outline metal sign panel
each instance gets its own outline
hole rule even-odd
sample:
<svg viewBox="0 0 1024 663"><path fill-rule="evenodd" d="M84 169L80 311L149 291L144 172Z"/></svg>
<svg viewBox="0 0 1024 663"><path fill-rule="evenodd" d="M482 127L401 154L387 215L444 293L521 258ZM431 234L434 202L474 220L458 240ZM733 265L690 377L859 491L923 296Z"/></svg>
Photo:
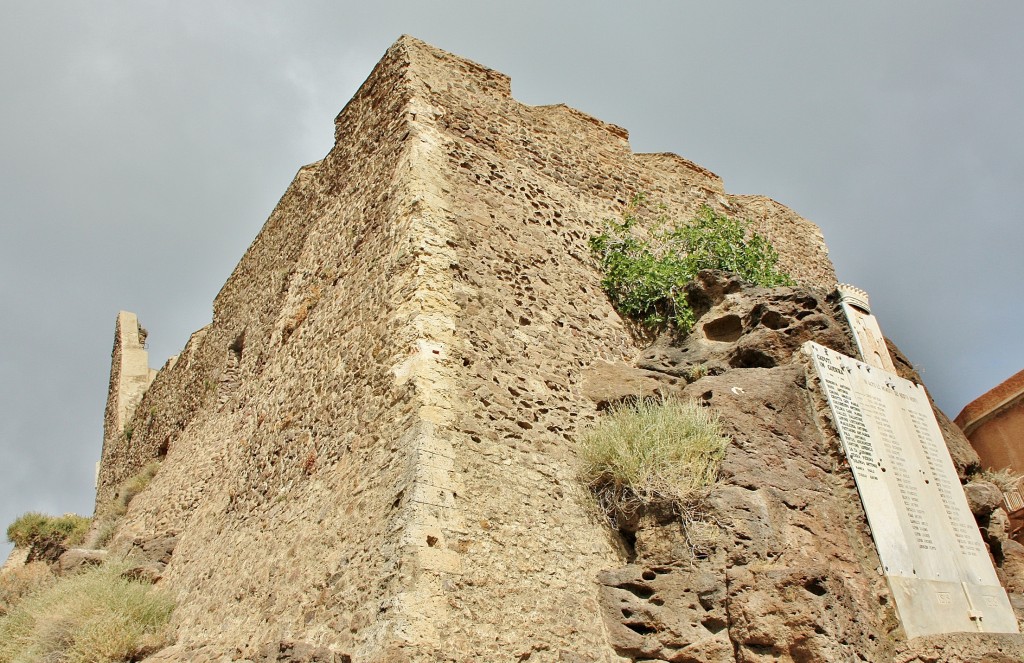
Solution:
<svg viewBox="0 0 1024 663"><path fill-rule="evenodd" d="M809 341L803 349L812 359L830 407L865 510L873 538L908 637L951 632L1018 632L1017 622L1005 592L999 582L964 493L924 388L887 371L861 362Z"/></svg>

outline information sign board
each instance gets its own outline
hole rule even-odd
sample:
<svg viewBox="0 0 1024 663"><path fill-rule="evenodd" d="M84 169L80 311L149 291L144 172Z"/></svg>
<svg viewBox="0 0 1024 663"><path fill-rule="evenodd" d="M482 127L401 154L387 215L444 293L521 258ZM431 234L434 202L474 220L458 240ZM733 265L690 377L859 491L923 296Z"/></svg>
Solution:
<svg viewBox="0 0 1024 663"><path fill-rule="evenodd" d="M901 621L909 637L951 632L1018 632L1017 620L992 565L923 387L889 372L808 341L803 348L811 358L832 413L863 504L883 569L894 595Z"/></svg>

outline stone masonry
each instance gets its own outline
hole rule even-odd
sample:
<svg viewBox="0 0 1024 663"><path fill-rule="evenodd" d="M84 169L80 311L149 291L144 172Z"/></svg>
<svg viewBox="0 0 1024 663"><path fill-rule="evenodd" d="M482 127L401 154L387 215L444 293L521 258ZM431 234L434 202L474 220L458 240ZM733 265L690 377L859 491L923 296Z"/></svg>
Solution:
<svg viewBox="0 0 1024 663"><path fill-rule="evenodd" d="M164 460L151 485L131 502L110 547L115 550L143 549L153 540L176 542L159 583L176 595L175 643L150 661L286 660L280 652L311 651L304 661L637 661L645 646L622 645L608 617L608 583L620 582L635 555L600 514L576 475L576 439L599 415L599 403L583 393L588 366L637 360L642 349L602 292L587 240L638 191L685 218L705 204L731 216L747 218L780 249L781 264L802 286L825 293L836 281L823 239L816 226L768 198L727 194L718 176L674 154L633 154L625 131L562 105L530 107L513 100L508 77L405 36L393 45L336 120L336 144L323 160L302 168L214 301L213 318L157 376L125 426L109 411L96 508L101 513L122 483L155 458ZM827 503L863 545L863 515L844 482L842 497ZM697 660L735 660L727 631ZM801 447L794 435L818 434L808 414L776 450ZM890 637L872 629L883 618L875 613L856 638ZM760 367L736 367L753 390ZM800 651L849 652L851 647L825 644ZM862 573L865 562L850 559L840 573ZM756 577L745 586L751 597L769 586ZM751 655L773 650L750 635ZM112 370L111 404L124 381ZM862 596L881 591L875 578ZM756 631L756 614L743 628Z"/></svg>
<svg viewBox="0 0 1024 663"><path fill-rule="evenodd" d="M130 425L136 409L144 394L157 375L157 371L150 369L145 344L147 333L140 325L135 313L120 311L116 320L114 346L112 352L110 383L104 421L103 463L108 469L126 465L126 461L119 454L127 445L134 433Z"/></svg>

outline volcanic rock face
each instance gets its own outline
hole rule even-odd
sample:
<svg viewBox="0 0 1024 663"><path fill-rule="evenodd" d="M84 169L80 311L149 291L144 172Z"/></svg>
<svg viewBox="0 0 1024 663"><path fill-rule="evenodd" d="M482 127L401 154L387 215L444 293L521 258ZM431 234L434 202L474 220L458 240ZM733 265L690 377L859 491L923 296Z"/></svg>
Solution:
<svg viewBox="0 0 1024 663"><path fill-rule="evenodd" d="M602 606L615 652L636 661L871 661L894 660L999 660L995 655L1024 655L1020 636L973 636L971 646L948 650L959 636L914 640L909 648L899 633L897 615L861 509L858 494L829 417L829 411L812 382L799 347L810 339L852 356L857 352L825 292L800 287L768 289L746 287L725 273L703 272L690 291L693 300L707 302L692 334L679 341L665 335L638 356L634 379L656 380L657 373L666 376L660 391L696 398L719 413L727 435L733 439L723 463L721 482L710 490L699 511L687 518L642 517L624 537L635 542L631 564L601 574ZM975 512L984 526L993 512L990 483L969 484ZM620 382L619 399L634 398L633 383L628 377ZM603 397L614 403L614 384L606 384Z"/></svg>
<svg viewBox="0 0 1024 663"><path fill-rule="evenodd" d="M336 121L336 145L323 160L302 169L214 302L213 318L156 377L123 430L107 430L96 498L99 513L152 458L165 458L149 486L132 500L110 547L153 552L163 585L177 596L175 644L151 657L153 661L430 661L759 660L882 660L901 651L897 626L849 473L794 351L807 338L851 354L852 348L825 295L836 279L818 228L770 199L726 194L718 177L678 156L632 154L625 131L563 106L527 107L511 99L509 78L406 37L392 47ZM587 240L638 191L685 218L706 204L731 216L746 217L779 248L781 264L802 287L752 291L725 275L706 273L689 294L702 315L695 333L680 343L663 340L643 352L602 291ZM627 386L649 393L675 389L721 412L733 444L700 523L682 524L651 513L629 533L611 529L576 476L576 439ZM595 365L611 372L594 380Z"/></svg>

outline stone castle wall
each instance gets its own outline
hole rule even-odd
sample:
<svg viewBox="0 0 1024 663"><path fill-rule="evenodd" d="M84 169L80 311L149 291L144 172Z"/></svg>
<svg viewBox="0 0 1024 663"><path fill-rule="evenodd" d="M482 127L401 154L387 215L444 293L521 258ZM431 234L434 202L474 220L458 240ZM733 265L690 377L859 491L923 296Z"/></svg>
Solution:
<svg viewBox="0 0 1024 663"><path fill-rule="evenodd" d="M156 371L150 369L148 363L148 353L145 349L146 333L133 312L121 311L116 319L113 349L111 355L111 368L107 402L104 415L104 429L102 459L99 475L105 477L112 472L119 472L134 465L129 448L134 435L134 427L131 423L140 402L156 375Z"/></svg>
<svg viewBox="0 0 1024 663"><path fill-rule="evenodd" d="M302 169L214 302L213 319L157 377L134 413L132 439L104 449L96 509L116 495L118 485L155 457L165 459L150 487L134 499L112 546L124 550L156 538L178 537L162 582L178 596L176 643L153 660L248 658L282 642L302 641L358 660L616 660L601 606L600 572L624 566L632 553L602 520L575 475L577 435L598 416L595 402L583 394L584 369L599 360L632 360L640 350L602 291L587 241L606 218L619 216L631 195L642 191L684 217L705 203L732 216L747 217L778 246L782 265L805 286L830 290L836 280L821 234L814 225L767 198L729 195L715 175L673 154L633 155L625 131L564 106L528 107L512 99L508 77L405 37L392 47L336 121L336 145L323 160Z"/></svg>

